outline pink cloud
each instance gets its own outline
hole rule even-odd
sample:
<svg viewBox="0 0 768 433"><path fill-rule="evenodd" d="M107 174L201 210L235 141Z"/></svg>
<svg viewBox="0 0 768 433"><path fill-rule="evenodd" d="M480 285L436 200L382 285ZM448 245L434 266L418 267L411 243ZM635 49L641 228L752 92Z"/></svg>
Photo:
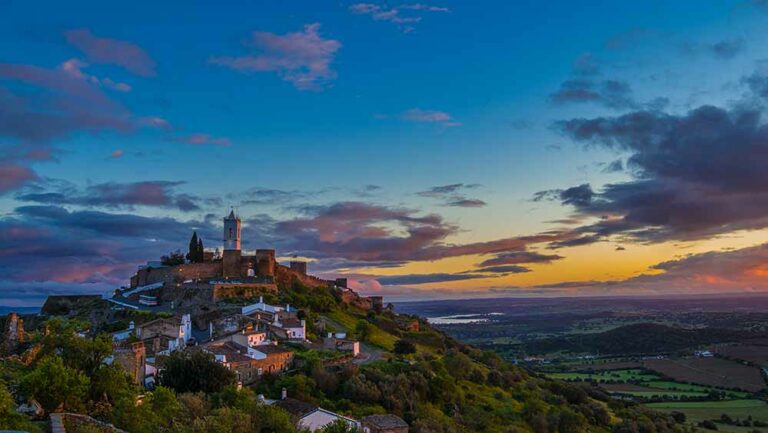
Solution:
<svg viewBox="0 0 768 433"><path fill-rule="evenodd" d="M89 81L90 83L100 87L103 87L122 92L129 92L133 89L130 85L120 82L116 82L109 78L100 78L96 76L87 74L81 70L89 65L88 64L73 58L61 64L58 68L71 76L76 78Z"/></svg>
<svg viewBox="0 0 768 433"><path fill-rule="evenodd" d="M405 120L414 122L427 123L436 123L445 126L459 126L462 124L455 121L449 113L441 111L428 110L424 110L417 108L413 108L403 113L401 117Z"/></svg>
<svg viewBox="0 0 768 433"><path fill-rule="evenodd" d="M208 134L200 133L196 133L186 136L176 137L174 140L183 143L193 145L206 145L231 146L231 140L225 137L216 137Z"/></svg>
<svg viewBox="0 0 768 433"><path fill-rule="evenodd" d="M140 125L169 131L173 129L173 125L167 120L163 118L155 116L148 117L143 117L138 120Z"/></svg>
<svg viewBox="0 0 768 433"><path fill-rule="evenodd" d="M415 24L421 21L423 17L418 13L429 12L451 12L447 7L434 6L418 3L401 5L392 7L379 5L372 3L357 3L350 6L349 9L353 14L370 16L374 21L384 21L399 25L404 33L408 33L414 29L411 25ZM405 14L401 13L405 11Z"/></svg>
<svg viewBox="0 0 768 433"><path fill-rule="evenodd" d="M320 90L331 81L336 78L336 73L331 68L331 64L337 51L342 47L339 41L331 39L323 39L318 33L320 26L317 22L305 26L303 32L295 32L282 35L266 32L253 32L251 40L246 44L262 52L260 54L235 57L224 56L210 58L211 63L229 67L242 72L275 72L284 80L291 82L299 90Z"/></svg>
<svg viewBox="0 0 768 433"><path fill-rule="evenodd" d="M124 151L121 149L116 149L118 150L114 150L111 154L111 158L116 159L120 158L124 155Z"/></svg>
<svg viewBox="0 0 768 433"><path fill-rule="evenodd" d="M142 48L135 44L125 41L96 37L87 29L78 29L65 32L65 36L68 42L84 52L91 62L118 65L139 76L155 76L155 62Z"/></svg>
<svg viewBox="0 0 768 433"><path fill-rule="evenodd" d="M2 163L0 166L0 194L16 189L29 182L36 179L37 176L33 170L27 167L11 163Z"/></svg>

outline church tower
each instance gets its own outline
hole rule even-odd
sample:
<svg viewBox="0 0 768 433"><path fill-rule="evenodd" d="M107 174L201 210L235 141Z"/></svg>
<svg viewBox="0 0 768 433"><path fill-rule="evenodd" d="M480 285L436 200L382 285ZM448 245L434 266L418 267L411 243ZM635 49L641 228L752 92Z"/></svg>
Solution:
<svg viewBox="0 0 768 433"><path fill-rule="evenodd" d="M241 222L240 218L235 215L234 210L231 210L230 215L224 218L224 250L240 250Z"/></svg>
<svg viewBox="0 0 768 433"><path fill-rule="evenodd" d="M241 226L241 220L235 214L233 209L228 216L224 218L224 230L223 275L226 278L240 278L241 248L240 244Z"/></svg>

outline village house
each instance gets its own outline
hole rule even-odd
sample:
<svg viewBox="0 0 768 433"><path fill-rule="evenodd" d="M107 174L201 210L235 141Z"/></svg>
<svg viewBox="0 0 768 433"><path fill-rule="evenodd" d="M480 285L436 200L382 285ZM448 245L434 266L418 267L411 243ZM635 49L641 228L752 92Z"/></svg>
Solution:
<svg viewBox="0 0 768 433"><path fill-rule="evenodd" d="M295 423L297 430L301 430L305 429L311 432L315 432L320 430L329 424L337 420L341 420L355 428L360 428L360 423L355 420L322 408L315 405L288 397L284 387L281 400L275 401L273 404L287 411L291 416Z"/></svg>
<svg viewBox="0 0 768 433"><path fill-rule="evenodd" d="M361 421L362 428L364 433L408 433L409 427L407 423L399 417L393 414L384 414L382 415L371 415L364 418Z"/></svg>
<svg viewBox="0 0 768 433"><path fill-rule="evenodd" d="M144 342L148 353L156 355L167 355L176 350L185 348L187 344L192 336L192 322L189 314L185 314L180 317L176 316L169 318L161 318L150 321L135 327L135 333L136 337Z"/></svg>
<svg viewBox="0 0 768 433"><path fill-rule="evenodd" d="M293 360L294 355L292 351L276 345L263 345L251 347L245 346L232 341L215 342L205 346L205 350L213 354L216 360L235 372L237 381L245 385L251 384L257 381L262 374L283 372L289 368Z"/></svg>
<svg viewBox="0 0 768 433"><path fill-rule="evenodd" d="M247 315L266 327L277 338L283 340L297 340L301 341L306 339L306 321L299 318L297 309L292 309L290 305L283 307L267 304L263 301L263 297L260 297L258 302L241 308L241 313Z"/></svg>
<svg viewBox="0 0 768 433"><path fill-rule="evenodd" d="M351 352L353 357L357 357L360 353L360 342L355 340L346 339L346 333L327 333L327 337L323 339L323 347L326 349L340 351Z"/></svg>

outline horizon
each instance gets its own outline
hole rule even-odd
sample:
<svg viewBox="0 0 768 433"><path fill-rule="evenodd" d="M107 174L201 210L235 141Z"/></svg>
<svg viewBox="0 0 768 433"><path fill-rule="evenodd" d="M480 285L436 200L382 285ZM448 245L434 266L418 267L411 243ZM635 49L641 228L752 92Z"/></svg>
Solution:
<svg viewBox="0 0 768 433"><path fill-rule="evenodd" d="M309 273L327 279L346 277L355 291L399 302L493 298L635 297L768 295L768 44L762 30L768 22L768 3L759 0L605 3L597 2L534 4L496 1L477 6L458 1L317 3L304 0L288 4L233 2L227 6L132 3L115 15L108 5L83 2L37 5L10 2L4 9L0 42L0 308L38 308L48 295L107 294L127 284L138 266L176 250L184 251L194 231L210 251L223 245L222 220L232 208L243 218L242 250L276 249L279 262L295 257L308 261Z"/></svg>

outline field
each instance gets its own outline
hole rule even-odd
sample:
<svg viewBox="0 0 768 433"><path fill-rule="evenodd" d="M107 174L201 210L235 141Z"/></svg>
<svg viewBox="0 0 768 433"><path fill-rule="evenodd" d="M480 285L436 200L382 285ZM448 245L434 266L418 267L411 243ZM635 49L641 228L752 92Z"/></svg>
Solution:
<svg viewBox="0 0 768 433"><path fill-rule="evenodd" d="M741 400L717 401L691 402L674 402L652 403L645 405L651 408L666 412L681 412L685 414L689 422L694 424L704 420L708 420L720 418L721 414L726 414L734 419L744 420L751 416L753 420L768 422L768 404L760 400L748 399ZM755 427L739 427L721 424L718 424L718 431L737 433L745 433L754 431ZM762 428L763 431L768 431L768 428Z"/></svg>
<svg viewBox="0 0 768 433"><path fill-rule="evenodd" d="M758 365L764 366L768 365L768 346L754 345L742 344L738 345L717 347L716 352L728 358L737 359L751 362Z"/></svg>
<svg viewBox="0 0 768 433"><path fill-rule="evenodd" d="M746 392L719 389L708 386L676 382L662 379L662 377L648 370L633 368L634 369L606 370L600 370L592 372L564 372L548 373L547 376L556 379L574 381L598 383L600 387L613 394L629 395L643 399L670 399L674 400L685 399L705 398L713 391L721 392L729 398L746 398L751 395Z"/></svg>
<svg viewBox="0 0 768 433"><path fill-rule="evenodd" d="M723 388L738 389L753 392L757 392L765 388L765 382L759 369L733 361L711 357L713 358L658 359L646 360L644 364L649 369L680 382L687 382Z"/></svg>

